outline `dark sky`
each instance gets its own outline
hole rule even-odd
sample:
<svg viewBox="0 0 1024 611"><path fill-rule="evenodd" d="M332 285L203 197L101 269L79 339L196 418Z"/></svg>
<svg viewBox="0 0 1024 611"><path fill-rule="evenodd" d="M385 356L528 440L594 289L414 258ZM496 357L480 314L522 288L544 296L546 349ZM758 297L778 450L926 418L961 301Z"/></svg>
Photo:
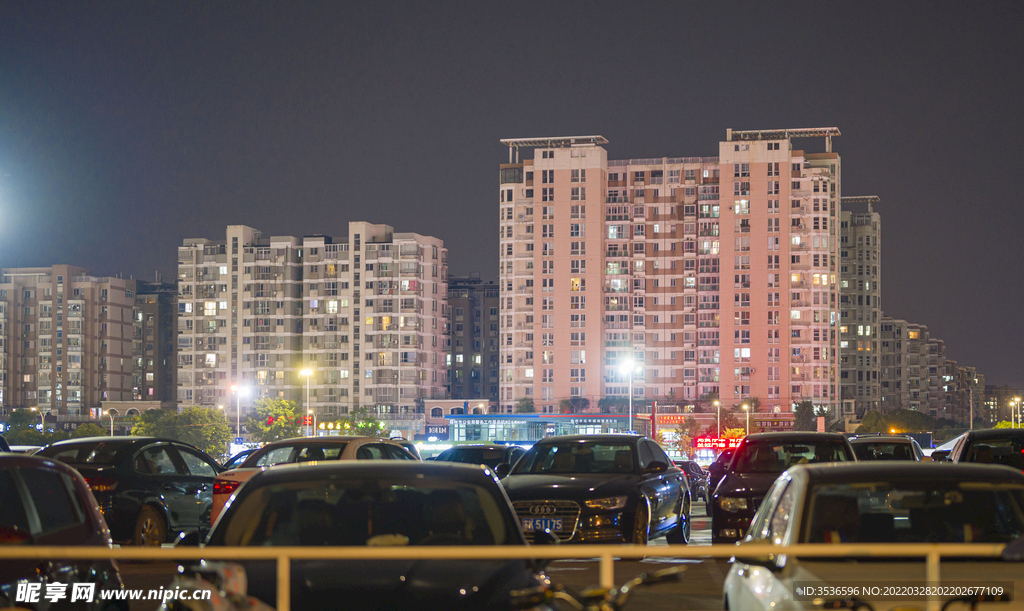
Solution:
<svg viewBox="0 0 1024 611"><path fill-rule="evenodd" d="M947 357L978 367L990 383L1024 386L1021 188L1024 12L1019 2L408 2L52 2L0 1L0 267L81 264L98 275L174 276L176 248L185 237L223 238L226 224L244 223L276 235L343 234L349 220L368 220L445 239L455 275L477 270L492 278L497 272L497 165L508 158L499 138L601 134L608 138L609 157L713 156L727 129L837 126L844 134L833 145L843 158L843 195L878 194L883 218L883 310L889 315L924 324L947 344ZM797 146L820 151L820 142L800 140Z"/></svg>

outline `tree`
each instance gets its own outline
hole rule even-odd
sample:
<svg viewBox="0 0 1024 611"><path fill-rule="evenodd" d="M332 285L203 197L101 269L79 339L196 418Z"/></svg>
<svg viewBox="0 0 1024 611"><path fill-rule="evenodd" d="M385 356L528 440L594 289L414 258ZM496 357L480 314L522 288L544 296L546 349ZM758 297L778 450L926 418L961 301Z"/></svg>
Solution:
<svg viewBox="0 0 1024 611"><path fill-rule="evenodd" d="M999 422L991 428L999 429L1010 428L1015 428L1013 423L1009 421L1004 420Z"/></svg>
<svg viewBox="0 0 1024 611"><path fill-rule="evenodd" d="M814 408L815 418L815 428L812 430L817 430L817 418L819 417L824 418L824 431L830 431L833 423L832 418L832 411L830 407L826 406L822 406L820 407Z"/></svg>
<svg viewBox="0 0 1024 611"><path fill-rule="evenodd" d="M532 399L528 397L524 397L517 401L515 409L516 413L533 413L535 410L534 404Z"/></svg>
<svg viewBox="0 0 1024 611"><path fill-rule="evenodd" d="M724 429L722 438L741 438L745 437L746 433L745 429L741 427L737 428L732 428Z"/></svg>
<svg viewBox="0 0 1024 611"><path fill-rule="evenodd" d="M913 410L901 409L897 409L886 415L886 423L889 430L894 429L898 433L924 432L933 430L935 427L935 423L934 419L926 414Z"/></svg>
<svg viewBox="0 0 1024 611"><path fill-rule="evenodd" d="M246 422L246 428L254 440L265 443L299 436L300 422L298 416L298 408L295 402L283 399L261 398L253 406L256 415L248 418Z"/></svg>
<svg viewBox="0 0 1024 611"><path fill-rule="evenodd" d="M10 445L27 445L42 446L68 437L68 433L53 430L41 432L36 428L39 424L39 413L28 409L16 409L11 412L8 422L8 429L5 437Z"/></svg>
<svg viewBox="0 0 1024 611"><path fill-rule="evenodd" d="M681 423L675 427L675 440L670 444L683 455L689 456L693 453L694 439L700 435L702 427L698 421L692 417L684 417Z"/></svg>
<svg viewBox="0 0 1024 611"><path fill-rule="evenodd" d="M793 427L794 431L816 431L817 429L813 404L811 400L804 400L798 404L794 412L794 420Z"/></svg>
<svg viewBox="0 0 1024 611"><path fill-rule="evenodd" d="M740 428L742 429L744 425L736 415L735 413L727 409L721 409L720 416L716 417L716 421L720 419L721 427L721 431L726 431L730 429ZM702 434L716 438L724 438L720 432L716 428L716 422L712 422L705 429Z"/></svg>
<svg viewBox="0 0 1024 611"><path fill-rule="evenodd" d="M363 406L361 407L355 407L350 413L348 418L339 422L341 428L347 432L347 434L378 437L385 437L390 435L390 426L379 418L371 411L369 407Z"/></svg>
<svg viewBox="0 0 1024 611"><path fill-rule="evenodd" d="M173 413L163 409L151 409L143 411L139 418L137 419L130 432L134 436L147 436L160 437L165 436L163 428L165 419Z"/></svg>
<svg viewBox="0 0 1024 611"><path fill-rule="evenodd" d="M198 406L190 406L175 414L171 414L162 419L160 429L161 436L167 437L193 445L211 455L216 455L224 453L232 436L231 429L222 411Z"/></svg>
<svg viewBox="0 0 1024 611"><path fill-rule="evenodd" d="M583 397L577 397L559 400L559 412L564 414L573 413L580 413L585 411L589 406L589 400Z"/></svg>
<svg viewBox="0 0 1024 611"><path fill-rule="evenodd" d="M865 413L860 426L856 429L855 434L883 433L888 431L885 420L878 411L870 410Z"/></svg>
<svg viewBox="0 0 1024 611"><path fill-rule="evenodd" d="M94 423L90 422L80 424L71 434L71 438L97 437L107 435L109 431Z"/></svg>

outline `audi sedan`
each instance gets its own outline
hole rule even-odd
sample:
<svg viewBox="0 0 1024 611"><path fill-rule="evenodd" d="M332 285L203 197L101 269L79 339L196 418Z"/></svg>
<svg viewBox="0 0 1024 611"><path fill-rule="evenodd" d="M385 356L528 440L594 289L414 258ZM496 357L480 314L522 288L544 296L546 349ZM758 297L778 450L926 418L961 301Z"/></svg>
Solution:
<svg viewBox="0 0 1024 611"><path fill-rule="evenodd" d="M670 543L686 544L689 540L691 499L686 476L671 460L658 444L645 436L616 434L608 435L558 436L539 441L519 459L502 481L529 539L548 529L562 541L574 543L628 543L647 544L650 539L666 536ZM499 475L508 469L498 469Z"/></svg>

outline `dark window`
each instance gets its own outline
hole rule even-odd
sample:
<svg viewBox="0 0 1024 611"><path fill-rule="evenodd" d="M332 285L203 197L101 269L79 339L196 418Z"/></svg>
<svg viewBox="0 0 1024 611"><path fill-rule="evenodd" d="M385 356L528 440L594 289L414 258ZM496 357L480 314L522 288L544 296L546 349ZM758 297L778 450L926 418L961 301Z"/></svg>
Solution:
<svg viewBox="0 0 1024 611"><path fill-rule="evenodd" d="M39 517L42 533L50 532L67 528L83 522L84 516L76 500L71 497L66 479L59 473L53 471L37 469L22 469L20 473L32 499Z"/></svg>
<svg viewBox="0 0 1024 611"><path fill-rule="evenodd" d="M0 470L0 497L3 501L0 505L0 525L16 528L28 534L30 530L22 500L11 472L7 470Z"/></svg>
<svg viewBox="0 0 1024 611"><path fill-rule="evenodd" d="M181 457L185 463L188 470L192 475L207 477L216 477L216 470L199 455L185 448L178 448Z"/></svg>

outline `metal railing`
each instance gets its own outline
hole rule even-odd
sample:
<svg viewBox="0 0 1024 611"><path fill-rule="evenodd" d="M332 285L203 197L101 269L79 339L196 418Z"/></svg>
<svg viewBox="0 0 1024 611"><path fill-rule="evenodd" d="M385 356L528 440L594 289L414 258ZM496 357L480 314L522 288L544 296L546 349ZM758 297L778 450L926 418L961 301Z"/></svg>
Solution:
<svg viewBox="0 0 1024 611"><path fill-rule="evenodd" d="M277 611L290 611L291 560L340 560L465 559L480 560L597 558L599 562L599 580L602 587L614 587L614 563L616 559L638 559L651 556L687 559L712 559L742 557L771 557L782 554L797 557L853 557L924 558L928 585L938 585L940 581L940 561L943 556L982 558L1000 556L1005 544L963 544L895 543L782 545L760 544L695 546L681 545L654 546L632 545L480 546L356 547L231 547L123 548L36 546L0 547L0 560L43 560L55 558L82 560L96 559L172 561L198 559L227 561L272 560L277 562ZM941 602L938 596L929 591L926 608L930 611L939 611Z"/></svg>

